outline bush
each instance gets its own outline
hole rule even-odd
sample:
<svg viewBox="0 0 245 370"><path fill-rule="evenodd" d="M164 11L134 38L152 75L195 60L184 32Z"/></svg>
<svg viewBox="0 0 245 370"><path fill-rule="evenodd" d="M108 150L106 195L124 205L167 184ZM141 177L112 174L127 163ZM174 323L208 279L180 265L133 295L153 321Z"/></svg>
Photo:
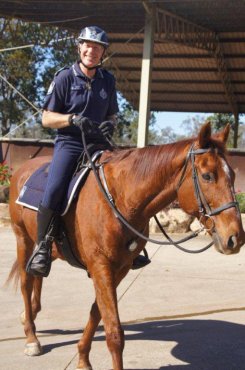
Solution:
<svg viewBox="0 0 245 370"><path fill-rule="evenodd" d="M4 162L0 163L0 185L3 185L8 186L10 183L10 179L12 175L11 176L11 171L8 165Z"/></svg>
<svg viewBox="0 0 245 370"><path fill-rule="evenodd" d="M245 193L241 192L236 194L236 199L239 205L240 211L241 213L245 213Z"/></svg>

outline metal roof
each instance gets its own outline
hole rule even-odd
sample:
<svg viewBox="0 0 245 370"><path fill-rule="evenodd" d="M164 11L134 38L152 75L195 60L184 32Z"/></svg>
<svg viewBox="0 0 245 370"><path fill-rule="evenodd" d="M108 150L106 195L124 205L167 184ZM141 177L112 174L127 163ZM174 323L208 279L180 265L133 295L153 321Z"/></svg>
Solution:
<svg viewBox="0 0 245 370"><path fill-rule="evenodd" d="M241 0L192 0L130 1L104 0L100 1L66 0L45 0L41 1L29 0L0 0L0 16L20 18L27 21L46 22L78 33L81 28L87 25L97 25L105 29L108 33L111 45L109 51L112 56L106 63L116 76L119 89L128 100L133 103L134 107L138 108L144 35L145 15L151 8L155 6L155 33L154 54L152 76L151 110L156 111L218 112L245 113L245 2Z"/></svg>

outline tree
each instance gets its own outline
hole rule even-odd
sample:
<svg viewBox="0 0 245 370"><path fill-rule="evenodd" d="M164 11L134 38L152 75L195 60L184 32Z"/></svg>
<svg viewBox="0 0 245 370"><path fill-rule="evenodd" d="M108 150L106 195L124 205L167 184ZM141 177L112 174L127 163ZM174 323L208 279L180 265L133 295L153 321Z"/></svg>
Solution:
<svg viewBox="0 0 245 370"><path fill-rule="evenodd" d="M161 129L161 130L157 137L155 141L156 144L165 144L175 142L180 140L184 138L184 136L182 135L177 134L170 126L166 126L168 127Z"/></svg>
<svg viewBox="0 0 245 370"><path fill-rule="evenodd" d="M197 115L193 117L189 117L182 122L181 126L185 128L186 135L184 136L189 137L197 136L201 126L203 125L206 120L206 118L205 116L201 116L197 114Z"/></svg>
<svg viewBox="0 0 245 370"><path fill-rule="evenodd" d="M212 125L213 132L217 132L225 127L228 122L231 127L231 131L229 136L228 143L227 142L228 147L232 147L233 143L234 133L234 127L235 121L233 113L215 113L207 117L203 116L197 115L193 118L188 117L187 119L183 121L182 126L184 126L187 133L186 137L195 136L198 134L200 128L205 121L210 121ZM242 147L242 145L244 138L244 126L240 121L239 129L238 142L238 146Z"/></svg>
<svg viewBox="0 0 245 370"><path fill-rule="evenodd" d="M27 103L17 92L18 91L28 99L33 104L40 109L42 105L47 88L51 81L55 71L69 61L74 60L75 49L73 40L66 42L66 47L64 47L64 42L56 41L49 45L50 40L57 38L57 33L60 38L65 38L69 35L67 31L61 31L54 27L42 27L38 24L34 23L26 23L19 20L2 19L0 21L0 47L1 49L34 44L34 46L17 49L0 53L0 73L3 78L0 79L1 98L0 99L0 126L2 135L6 135L9 131L11 126L16 127L24 120L31 119L36 110ZM30 130L28 126L22 129L22 133L27 135ZM16 90L12 89L4 79L13 85ZM32 124L36 122L34 118ZM16 135L18 135L18 130L16 130Z"/></svg>
<svg viewBox="0 0 245 370"><path fill-rule="evenodd" d="M31 101L35 101L36 84L32 77L35 73L35 63L33 63L33 57L32 50L27 49L24 51L20 50L16 50L10 53L5 52L0 54L0 72L3 77L16 87L17 90L28 91L28 97ZM20 99L17 93L11 88L1 78L0 83L1 94L0 107L0 114L2 135L5 135L9 130L11 124L15 123L25 117L26 110L28 109L27 103ZM17 44L21 37L21 33L17 22L6 20L1 20L0 27L0 47L4 48L13 46L12 41L15 40Z"/></svg>
<svg viewBox="0 0 245 370"><path fill-rule="evenodd" d="M209 119L212 124L212 128L213 127L215 131L218 131L225 127L229 122L231 129L228 141L228 146L231 147L233 146L234 139L234 135L235 119L233 114L231 113L216 113L207 118ZM238 138L239 140L239 136L238 134Z"/></svg>

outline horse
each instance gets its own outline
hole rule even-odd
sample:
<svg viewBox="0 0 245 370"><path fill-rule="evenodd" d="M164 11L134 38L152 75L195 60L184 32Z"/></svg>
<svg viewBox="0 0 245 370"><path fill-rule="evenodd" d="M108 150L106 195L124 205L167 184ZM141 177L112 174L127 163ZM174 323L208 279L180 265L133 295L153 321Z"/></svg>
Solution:
<svg viewBox="0 0 245 370"><path fill-rule="evenodd" d="M103 165L107 185L116 207L131 226L142 233L146 239L149 234L149 219L177 199L182 209L189 214L198 218L213 238L216 250L227 255L238 253L245 240L245 234L243 229L239 210L235 201L234 190L234 173L226 159L226 144L229 133L229 125L216 134L212 134L211 126L208 121L201 128L197 137L183 140L175 143L139 148L130 148L104 152L100 160ZM89 356L93 337L101 318L105 329L107 346L111 355L114 370L123 370L124 333L121 326L117 303L117 286L131 269L133 261L145 247L146 240L136 235L117 218L99 188L95 175L91 171L77 198L63 219L74 252L78 260L85 265L93 283L96 298L91 308L89 319L78 345L79 358L77 369L92 370ZM17 242L17 258L9 275L9 280L20 277L21 283L21 290L24 302L24 315L23 320L26 337L25 354L31 356L41 354L42 348L37 336L34 320L41 308L40 300L42 284L42 278L29 275L25 269L27 262L33 251L36 238L36 212L15 202L27 178L44 163L48 161L48 157L37 157L26 162L18 169L11 179L9 208L12 226ZM59 247L54 241L52 251L53 259L62 257ZM198 187L192 180L194 170L198 179ZM133 242L136 248L128 248Z"/></svg>

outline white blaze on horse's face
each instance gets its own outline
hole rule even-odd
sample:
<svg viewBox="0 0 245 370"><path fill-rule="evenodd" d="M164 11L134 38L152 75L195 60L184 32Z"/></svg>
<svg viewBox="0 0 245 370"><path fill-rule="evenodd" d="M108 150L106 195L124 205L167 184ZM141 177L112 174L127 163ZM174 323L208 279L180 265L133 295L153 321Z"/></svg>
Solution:
<svg viewBox="0 0 245 370"><path fill-rule="evenodd" d="M228 177L231 183L231 179L230 170L225 160L223 158L221 159L222 163L222 167L224 171Z"/></svg>
<svg viewBox="0 0 245 370"><path fill-rule="evenodd" d="M215 228L212 234L216 249L221 253L230 254L239 252L239 248L236 248L242 245L238 243L239 237L239 224L241 224L241 220L240 213L238 207L234 206L220 212L216 217L214 215ZM226 198L230 202L235 202L234 180L234 176L231 169L224 158L221 158L221 168L225 177L228 188L228 193L224 193L222 197ZM230 219L226 212L230 212L234 212L232 218Z"/></svg>
<svg viewBox="0 0 245 370"><path fill-rule="evenodd" d="M234 186L233 186L231 178L232 178L231 173L231 172L230 168L224 158L221 159L222 165L222 167L228 179L228 182L230 186L232 198L235 202L235 193ZM238 208L236 208L236 215L239 220L240 220L240 214Z"/></svg>

